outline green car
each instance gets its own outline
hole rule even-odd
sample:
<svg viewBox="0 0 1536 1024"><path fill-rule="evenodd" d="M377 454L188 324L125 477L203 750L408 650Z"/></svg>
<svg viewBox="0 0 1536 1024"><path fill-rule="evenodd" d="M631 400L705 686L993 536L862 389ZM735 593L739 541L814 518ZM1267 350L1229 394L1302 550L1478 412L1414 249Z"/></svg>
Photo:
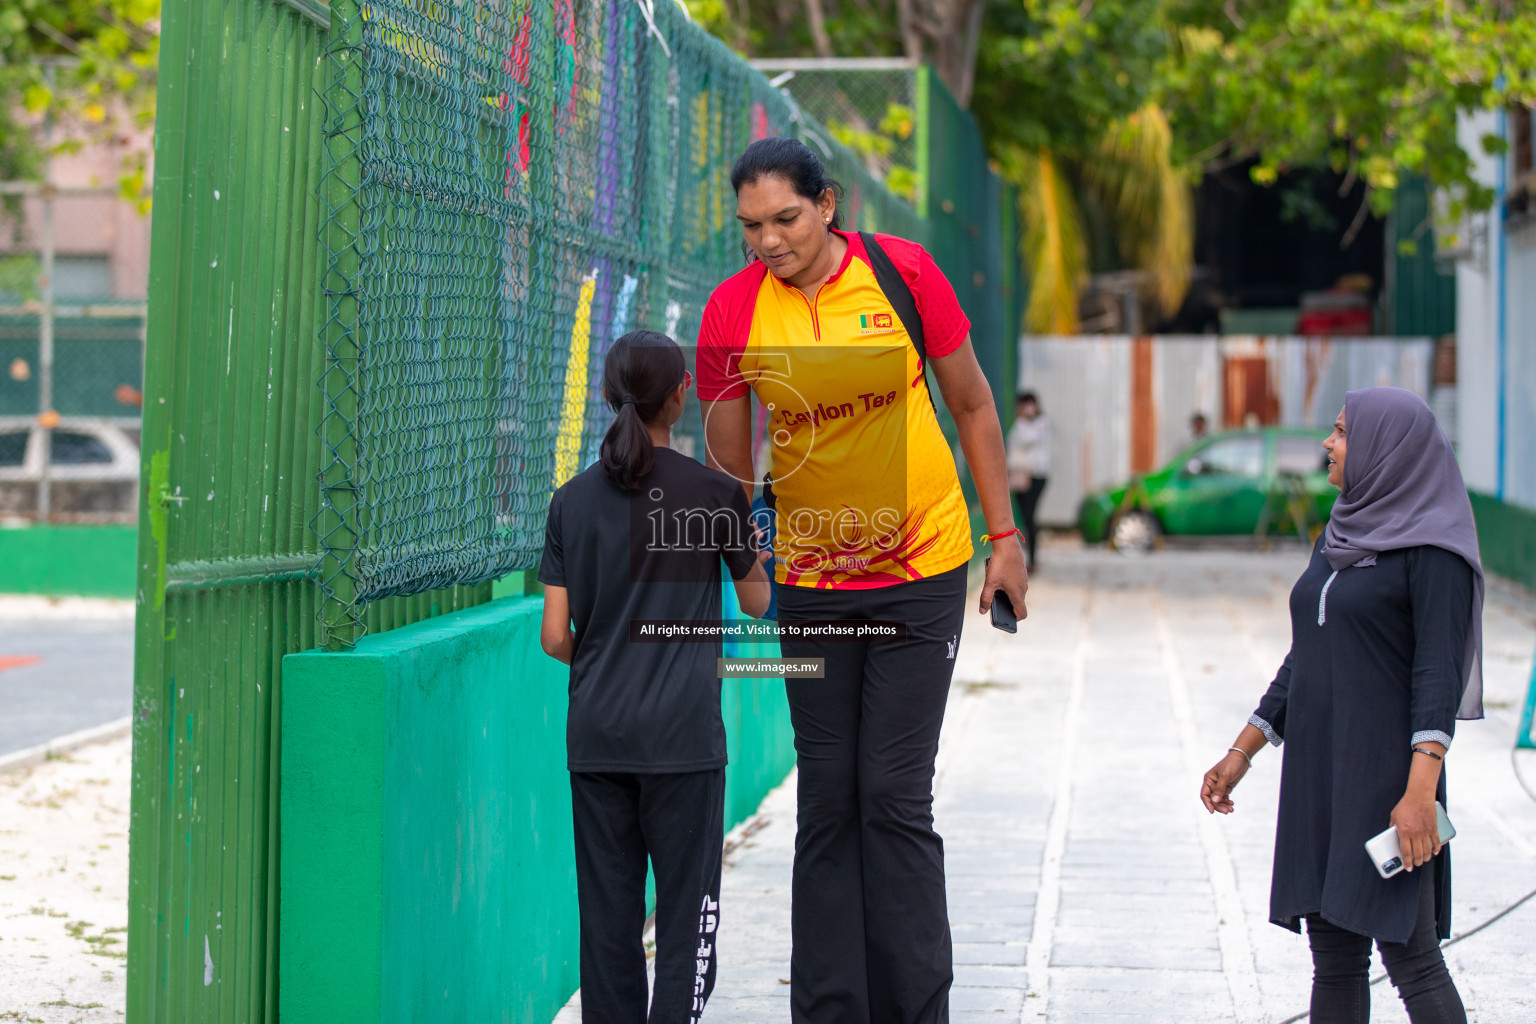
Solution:
<svg viewBox="0 0 1536 1024"><path fill-rule="evenodd" d="M1113 488L1088 493L1080 505L1077 522L1085 543L1108 541L1122 553L1143 553L1154 547L1162 536L1301 535L1315 538L1329 515L1338 491L1328 483L1326 457L1320 444L1328 432L1318 428L1266 428L1218 434L1191 445L1163 468Z"/></svg>

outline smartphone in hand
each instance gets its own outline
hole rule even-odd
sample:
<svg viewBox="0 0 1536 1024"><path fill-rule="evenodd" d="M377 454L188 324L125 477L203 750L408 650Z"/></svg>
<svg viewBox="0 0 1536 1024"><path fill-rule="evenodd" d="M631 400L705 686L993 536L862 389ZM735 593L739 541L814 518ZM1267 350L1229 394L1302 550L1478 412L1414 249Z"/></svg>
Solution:
<svg viewBox="0 0 1536 1024"><path fill-rule="evenodd" d="M1006 592L1000 589L994 591L991 607L991 623L993 627L1011 633L1017 633L1017 615ZM985 568L989 569L991 558L985 560Z"/></svg>
<svg viewBox="0 0 1536 1024"><path fill-rule="evenodd" d="M1391 826L1364 843L1366 850L1381 877L1390 878L1404 870L1401 847L1396 828ZM1450 821L1442 804L1436 801L1437 831L1441 843L1448 843L1457 833Z"/></svg>

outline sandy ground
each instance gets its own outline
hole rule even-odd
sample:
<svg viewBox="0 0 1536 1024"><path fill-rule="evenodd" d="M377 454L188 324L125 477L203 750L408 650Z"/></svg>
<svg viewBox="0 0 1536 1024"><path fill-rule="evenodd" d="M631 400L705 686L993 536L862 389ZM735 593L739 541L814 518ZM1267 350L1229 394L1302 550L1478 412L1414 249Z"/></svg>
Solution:
<svg viewBox="0 0 1536 1024"><path fill-rule="evenodd" d="M0 774L0 1021L39 1024L119 1024L124 1020L131 739L124 738L80 749L27 770Z"/></svg>

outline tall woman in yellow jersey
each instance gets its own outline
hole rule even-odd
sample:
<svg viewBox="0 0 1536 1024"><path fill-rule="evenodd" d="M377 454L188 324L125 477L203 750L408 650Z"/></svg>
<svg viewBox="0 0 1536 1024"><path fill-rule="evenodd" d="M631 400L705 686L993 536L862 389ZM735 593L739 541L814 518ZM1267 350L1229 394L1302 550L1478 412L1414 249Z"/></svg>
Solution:
<svg viewBox="0 0 1536 1024"><path fill-rule="evenodd" d="M708 464L740 479L749 492L755 487L753 397L757 400L776 505L777 596L780 620L881 619L903 624L902 636L890 642L783 641L785 656L824 658L825 677L786 681L799 764L798 823L793 889L792 1020L800 1024L930 1024L947 1021L952 968L941 839L933 829L932 800L935 755L964 616L966 566L974 553L966 504L903 310L920 318L929 365L955 422L995 548L979 607L988 611L994 591L1004 591L1022 616L1027 582L1024 554L1012 517L1003 439L992 393L973 352L967 320L948 281L920 245L890 236L864 237L841 230L837 187L804 144L772 137L750 145L731 172L749 265L717 288L706 307L696 358Z"/></svg>

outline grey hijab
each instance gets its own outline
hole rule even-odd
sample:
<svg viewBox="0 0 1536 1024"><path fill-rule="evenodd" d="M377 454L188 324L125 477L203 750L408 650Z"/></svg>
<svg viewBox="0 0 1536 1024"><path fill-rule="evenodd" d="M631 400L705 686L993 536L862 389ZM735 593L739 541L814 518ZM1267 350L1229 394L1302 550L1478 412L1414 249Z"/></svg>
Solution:
<svg viewBox="0 0 1536 1024"><path fill-rule="evenodd" d="M1372 565L1378 553L1421 546L1437 546L1463 557L1474 570L1473 604L1464 667L1467 678L1457 718L1482 719L1482 619L1485 585L1471 503L1452 446L1423 399L1407 389L1376 387L1347 393L1345 407L1347 442L1343 487L1326 529L1323 553L1335 571L1354 565Z"/></svg>

